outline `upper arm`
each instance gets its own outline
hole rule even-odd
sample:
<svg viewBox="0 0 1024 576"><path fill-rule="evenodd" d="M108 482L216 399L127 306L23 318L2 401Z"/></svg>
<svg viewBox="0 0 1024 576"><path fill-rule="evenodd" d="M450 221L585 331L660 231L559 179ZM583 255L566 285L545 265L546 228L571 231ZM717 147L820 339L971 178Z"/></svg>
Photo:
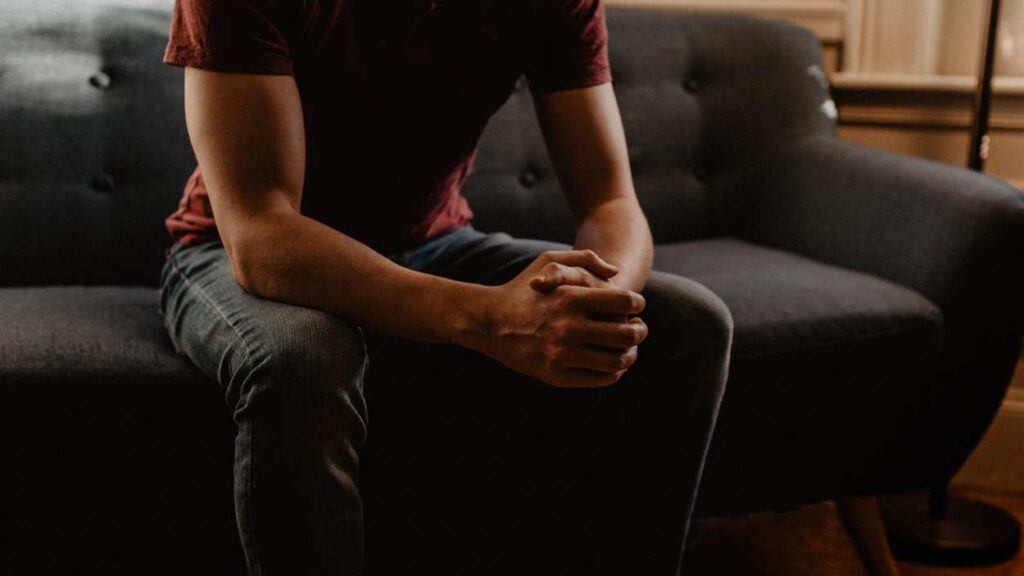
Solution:
<svg viewBox="0 0 1024 576"><path fill-rule="evenodd" d="M618 106L610 82L596 86L535 95L535 105L550 156L561 181L563 190L575 213L582 216L606 201L624 197L635 197L624 132Z"/></svg>
<svg viewBox="0 0 1024 576"><path fill-rule="evenodd" d="M254 229L252 218L273 210L291 210L297 213L304 179L305 147L301 104L292 74L292 46L304 36L296 4L269 0L176 0L164 62L185 68L185 107L189 134L201 168L221 237L230 253L242 233Z"/></svg>
<svg viewBox="0 0 1024 576"><path fill-rule="evenodd" d="M602 0L551 0L543 3L535 22L540 40L527 63L526 73L549 152L571 207L582 217L608 200L634 195L621 119L611 82L605 16Z"/></svg>
<svg viewBox="0 0 1024 576"><path fill-rule="evenodd" d="M208 188L211 204L221 237L230 252L256 217L281 211L298 213L305 174L305 138L301 104L294 80L291 76L223 73L187 67L185 77L185 103L188 131Z"/></svg>

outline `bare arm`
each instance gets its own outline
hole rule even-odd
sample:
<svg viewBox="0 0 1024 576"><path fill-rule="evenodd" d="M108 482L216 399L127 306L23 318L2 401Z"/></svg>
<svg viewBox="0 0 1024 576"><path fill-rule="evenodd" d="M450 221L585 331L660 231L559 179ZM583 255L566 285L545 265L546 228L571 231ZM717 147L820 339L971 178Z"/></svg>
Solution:
<svg viewBox="0 0 1024 576"><path fill-rule="evenodd" d="M536 108L550 154L571 207L580 221L574 246L578 249L591 249L619 268L619 273L608 280L614 285L637 292L643 287L650 272L653 255L653 244L646 219L641 210L634 190L620 113L611 84L604 84L595 87L551 93L536 97Z"/></svg>
<svg viewBox="0 0 1024 576"><path fill-rule="evenodd" d="M294 79L287 76L224 74L188 68L186 72L185 99L189 133L210 192L212 207L237 280L244 289L258 296L325 310L387 334L434 342L457 342L459 331L469 331L473 312L466 307L481 287L423 274L400 267L356 240L299 213L305 170L305 146L302 110Z"/></svg>
<svg viewBox="0 0 1024 576"><path fill-rule="evenodd" d="M586 250L545 254L509 284L493 288L463 283L412 271L395 264L361 243L300 213L305 167L305 141L301 104L293 78L284 76L225 74L188 68L186 72L185 101L189 133L209 190L212 208L237 281L247 291L261 297L324 310L385 334L431 342L454 343L478 350L516 370L557 386L601 386L616 382L633 357L623 352L646 337L646 326L593 319L596 314L626 315L638 313L644 306L642 297L624 290L569 288L544 294L528 287L529 279L553 261L610 274L608 265Z"/></svg>

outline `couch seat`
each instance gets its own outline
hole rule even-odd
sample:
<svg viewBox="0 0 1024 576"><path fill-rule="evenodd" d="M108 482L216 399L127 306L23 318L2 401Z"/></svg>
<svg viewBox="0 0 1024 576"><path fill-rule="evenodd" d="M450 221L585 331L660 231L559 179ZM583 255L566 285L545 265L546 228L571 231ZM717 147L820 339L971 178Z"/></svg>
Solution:
<svg viewBox="0 0 1024 576"><path fill-rule="evenodd" d="M902 436L922 399L933 395L940 382L926 373L936 366L942 335L942 316L935 304L914 291L882 279L733 238L715 238L656 247L655 268L685 276L704 284L723 299L733 315L735 330L729 381L707 465L698 512L706 516L769 508L784 508L851 493L908 489L913 470L906 458L899 458Z"/></svg>

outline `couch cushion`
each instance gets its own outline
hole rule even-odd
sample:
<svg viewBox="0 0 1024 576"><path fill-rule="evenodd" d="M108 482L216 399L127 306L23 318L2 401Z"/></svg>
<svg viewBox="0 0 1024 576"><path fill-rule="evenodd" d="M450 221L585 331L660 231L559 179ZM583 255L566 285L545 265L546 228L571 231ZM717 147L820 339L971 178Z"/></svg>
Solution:
<svg viewBox="0 0 1024 576"><path fill-rule="evenodd" d="M201 375L173 351L162 324L156 289L100 287L0 288L0 452L4 458L4 473L0 475L0 507L9 521L0 540L0 574L69 573L87 566L117 566L117 573L181 574L194 573L240 574L241 563L233 517L231 489L232 422L219 386ZM62 542L61 554L52 554L53 542Z"/></svg>
<svg viewBox="0 0 1024 576"><path fill-rule="evenodd" d="M905 333L919 333L924 337L932 337L942 329L942 314L934 304L915 291L876 277L819 263L796 255L730 238L720 238L659 246L656 250L655 268L691 278L705 285L722 298L729 307L735 322L734 358L780 355L808 349L842 345L872 339L883 339Z"/></svg>
<svg viewBox="0 0 1024 576"><path fill-rule="evenodd" d="M148 288L78 287L48 287L44 288L0 288L0 366L1 382L30 379L53 379L55 375L113 381L133 379L141 386L151 386L160 381L194 380L196 375L191 366L174 352L162 323L158 305L157 290Z"/></svg>
<svg viewBox="0 0 1024 576"><path fill-rule="evenodd" d="M913 415L923 399L936 395L942 384L934 375L942 333L942 317L935 305L916 292L875 277L826 265L798 256L727 237L656 247L655 267L690 277L708 286L728 304L734 319L734 347L728 385L706 466L697 512L705 516L793 506L854 493L883 493L920 487L922 472L907 462L905 438L913 432Z"/></svg>

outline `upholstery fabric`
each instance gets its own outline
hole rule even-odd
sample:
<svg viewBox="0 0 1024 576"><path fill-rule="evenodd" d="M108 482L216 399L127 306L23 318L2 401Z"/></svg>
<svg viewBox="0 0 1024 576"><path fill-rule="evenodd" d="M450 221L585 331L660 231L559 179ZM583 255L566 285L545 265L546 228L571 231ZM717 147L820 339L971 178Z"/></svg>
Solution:
<svg viewBox="0 0 1024 576"><path fill-rule="evenodd" d="M942 334L942 315L937 306L918 293L892 282L733 238L719 238L656 246L655 267L697 280L723 299L733 316L735 331L730 380L707 466L699 510L705 516L800 504L811 498L828 498L828 489L851 493L876 493L913 488L916 468L908 465L902 447L907 418L921 399L935 395L942 385L931 373L938 363ZM750 475L758 480L738 486L735 478Z"/></svg>
<svg viewBox="0 0 1024 576"><path fill-rule="evenodd" d="M0 288L0 367L5 377L3 383L33 381L51 382L55 374L101 380L137 382L140 387L157 382L178 382L195 380L197 374L173 350L161 321L156 290L148 288L86 287L41 287L37 288Z"/></svg>
<svg viewBox="0 0 1024 576"><path fill-rule="evenodd" d="M903 450L911 467L926 475L951 477L975 446L999 408L1021 350L1021 336L1024 325L1024 269L1017 264L1024 249L1024 195L1004 182L954 167L917 159L903 158L831 138L814 135L779 149L765 174L763 193L747 207L740 233L751 241L793 252L827 263L883 277L919 292L942 309L944 331L942 352L937 367L935 393L919 398Z"/></svg>
<svg viewBox="0 0 1024 576"><path fill-rule="evenodd" d="M156 289L101 287L0 288L0 423L0 453L4 458L0 481L0 506L3 510L0 532L0 573L16 575L94 572L129 574L241 574L231 495L232 427L220 391L174 352L161 322Z"/></svg>
<svg viewBox="0 0 1024 576"><path fill-rule="evenodd" d="M171 0L49 0L45 2L0 1L0 145L0 285L91 284L155 285L169 240L161 222L173 210L195 161L183 123L182 71L160 64L170 20Z"/></svg>
<svg viewBox="0 0 1024 576"><path fill-rule="evenodd" d="M816 262L793 254L756 245L734 238L721 238L657 246L655 256L655 268L694 279L708 287L725 301L733 315L736 328L732 356L737 359L799 353L808 349L838 347L870 339L883 339L905 333L936 340L941 333L942 314L934 304L912 290L882 279Z"/></svg>
<svg viewBox="0 0 1024 576"><path fill-rule="evenodd" d="M781 143L814 133L833 134L834 128L830 96L824 78L818 41L810 32L792 25L731 16L698 16L622 9L608 11L609 47L616 92L622 114L637 193L649 219L656 242L665 243L724 233L733 229L747 196L758 189L764 158ZM521 85L485 130L474 174L467 181L465 193L476 215L476 226L484 230L502 230L521 237L537 237L571 243L575 226L547 157L528 91Z"/></svg>

